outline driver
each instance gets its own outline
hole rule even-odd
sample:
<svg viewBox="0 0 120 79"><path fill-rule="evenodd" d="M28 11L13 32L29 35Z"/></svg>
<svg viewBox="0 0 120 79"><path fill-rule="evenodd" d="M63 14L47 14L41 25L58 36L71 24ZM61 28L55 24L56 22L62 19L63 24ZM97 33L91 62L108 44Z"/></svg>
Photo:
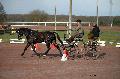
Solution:
<svg viewBox="0 0 120 79"><path fill-rule="evenodd" d="M100 32L100 30L98 26L96 25L98 24L93 24L91 27L90 31L88 35L88 39L94 41L98 39Z"/></svg>
<svg viewBox="0 0 120 79"><path fill-rule="evenodd" d="M84 31L81 24L81 20L78 19L76 22L77 22L77 28L73 30L73 32L72 36L68 39L66 39L66 42L70 43L69 44L74 41L75 38L82 38L84 35Z"/></svg>

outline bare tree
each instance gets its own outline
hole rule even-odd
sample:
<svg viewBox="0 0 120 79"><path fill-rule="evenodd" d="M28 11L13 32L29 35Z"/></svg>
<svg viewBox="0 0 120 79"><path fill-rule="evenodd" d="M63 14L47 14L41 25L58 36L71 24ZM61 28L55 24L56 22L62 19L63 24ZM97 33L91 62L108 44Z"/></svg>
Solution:
<svg viewBox="0 0 120 79"><path fill-rule="evenodd" d="M0 3L0 23L4 22L8 19L6 17L6 13L3 6L1 2Z"/></svg>
<svg viewBox="0 0 120 79"><path fill-rule="evenodd" d="M48 14L44 11L36 10L34 10L30 12L29 15L29 20L32 21L41 21L39 22L47 21L48 17Z"/></svg>

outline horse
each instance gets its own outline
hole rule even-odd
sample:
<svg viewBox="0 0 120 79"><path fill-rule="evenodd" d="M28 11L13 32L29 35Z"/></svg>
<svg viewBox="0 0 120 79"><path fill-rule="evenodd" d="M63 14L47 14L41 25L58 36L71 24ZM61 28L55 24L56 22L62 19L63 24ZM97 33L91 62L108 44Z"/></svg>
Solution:
<svg viewBox="0 0 120 79"><path fill-rule="evenodd" d="M18 38L19 40L22 39L22 36L25 36L27 40L27 43L22 54L21 55L22 57L25 53L25 52L29 46L32 46L33 51L34 51L37 56L42 56L40 54L36 52L34 45L34 44L39 43L45 42L46 44L47 49L44 53L43 56L46 56L51 48L50 45L52 44L59 50L60 54L61 57L62 55L62 51L61 53L60 47L56 42L56 37L58 39L62 46L63 44L62 40L61 40L59 35L57 34L59 33L47 31L39 32L38 31L27 28L20 28L16 30L17 35L18 33Z"/></svg>

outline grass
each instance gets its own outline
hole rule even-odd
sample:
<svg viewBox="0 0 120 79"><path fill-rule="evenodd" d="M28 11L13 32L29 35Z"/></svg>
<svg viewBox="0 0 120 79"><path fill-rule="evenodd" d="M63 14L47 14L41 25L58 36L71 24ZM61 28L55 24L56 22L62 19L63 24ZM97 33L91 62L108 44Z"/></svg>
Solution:
<svg viewBox="0 0 120 79"><path fill-rule="evenodd" d="M120 32L114 32L116 31L110 32L111 31L108 31L104 32L102 35L101 33L101 38L100 36L101 40L103 40L115 42L120 42Z"/></svg>
<svg viewBox="0 0 120 79"><path fill-rule="evenodd" d="M17 36L16 34L9 35L11 34L6 33L5 34L1 34L0 36L0 40L1 39L5 42L9 42L9 39L13 39L18 37Z"/></svg>

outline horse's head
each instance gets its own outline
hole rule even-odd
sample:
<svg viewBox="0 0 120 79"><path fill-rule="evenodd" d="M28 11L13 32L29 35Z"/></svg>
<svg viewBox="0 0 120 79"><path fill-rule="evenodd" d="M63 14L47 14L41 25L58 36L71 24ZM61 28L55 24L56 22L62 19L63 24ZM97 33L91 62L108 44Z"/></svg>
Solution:
<svg viewBox="0 0 120 79"><path fill-rule="evenodd" d="M27 38L28 37L31 36L33 34L33 30L26 28L20 28L16 30L16 32L18 35L18 39L21 39L24 34Z"/></svg>
<svg viewBox="0 0 120 79"><path fill-rule="evenodd" d="M23 29L21 28L19 29L17 29L16 32L18 34L18 38L19 40L23 38L22 37L24 33Z"/></svg>

